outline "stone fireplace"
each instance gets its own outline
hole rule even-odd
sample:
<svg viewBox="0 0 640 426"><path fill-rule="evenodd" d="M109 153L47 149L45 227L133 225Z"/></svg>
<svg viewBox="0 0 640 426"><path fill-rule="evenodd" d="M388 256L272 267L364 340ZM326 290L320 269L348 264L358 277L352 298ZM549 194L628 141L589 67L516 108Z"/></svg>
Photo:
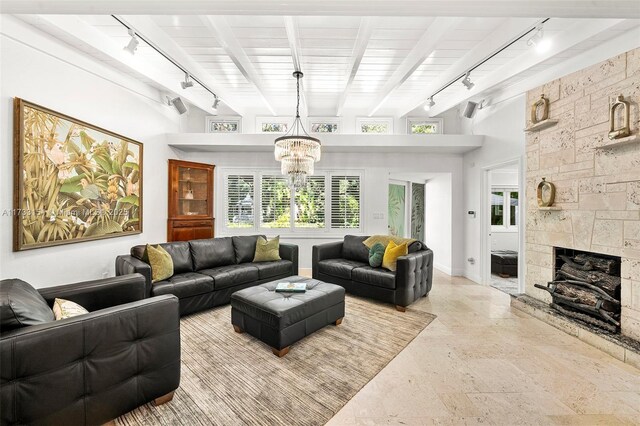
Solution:
<svg viewBox="0 0 640 426"><path fill-rule="evenodd" d="M620 257L565 248L554 247L554 279L545 285L534 284L535 287L549 292L552 298L550 306L564 316L580 322L587 326L596 327L615 333L620 332L620 323L621 305L620 300L621 288L620 267L621 261Z"/></svg>
<svg viewBox="0 0 640 426"><path fill-rule="evenodd" d="M556 278L557 246L567 250L597 253L620 261L620 304L619 329L622 335L640 341L640 135L640 52L639 48L548 83L528 92L527 101L529 105L537 101L543 93L549 100L549 119L559 120L556 125L543 130L528 133L526 139L526 195L527 211L525 260L526 264L526 295L546 303L552 303L551 293L535 284L545 286ZM628 143L609 146L609 104L620 94L631 104L631 137ZM543 177L556 185L555 210L538 208L536 188Z"/></svg>

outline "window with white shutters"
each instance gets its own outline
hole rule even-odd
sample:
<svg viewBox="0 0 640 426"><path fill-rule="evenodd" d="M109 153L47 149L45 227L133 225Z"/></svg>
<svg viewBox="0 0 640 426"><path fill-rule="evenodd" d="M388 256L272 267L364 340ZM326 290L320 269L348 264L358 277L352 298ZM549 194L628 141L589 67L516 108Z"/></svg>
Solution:
<svg viewBox="0 0 640 426"><path fill-rule="evenodd" d="M309 176L305 187L299 190L295 191L295 201L294 206L295 212L294 223L294 227L299 228L308 228L325 229L325 207L326 191L325 176Z"/></svg>
<svg viewBox="0 0 640 426"><path fill-rule="evenodd" d="M255 206L254 199L255 195L254 184L254 175L248 174L237 174L235 175L228 175L226 181L226 204L225 202L226 211L225 226L228 228L253 228L255 225L254 212Z"/></svg>
<svg viewBox="0 0 640 426"><path fill-rule="evenodd" d="M361 193L360 182L360 176L354 175L331 175L331 229L359 229L361 225L360 222Z"/></svg>
<svg viewBox="0 0 640 426"><path fill-rule="evenodd" d="M260 195L261 199L261 220L260 225L264 228L291 228L291 190L285 177L281 176L263 175L261 178Z"/></svg>

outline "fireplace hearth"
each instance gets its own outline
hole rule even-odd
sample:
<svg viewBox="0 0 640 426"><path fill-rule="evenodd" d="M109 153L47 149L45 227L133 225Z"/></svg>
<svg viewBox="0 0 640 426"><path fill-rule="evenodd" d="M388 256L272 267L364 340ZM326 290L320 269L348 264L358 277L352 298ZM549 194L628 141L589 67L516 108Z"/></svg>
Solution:
<svg viewBox="0 0 640 426"><path fill-rule="evenodd" d="M538 284L534 286L550 293L553 299L550 307L562 314L573 319L616 333L620 333L620 324L621 304L620 299L621 281L620 270L621 258L607 255L555 247L555 275L553 281L548 282L546 286Z"/></svg>

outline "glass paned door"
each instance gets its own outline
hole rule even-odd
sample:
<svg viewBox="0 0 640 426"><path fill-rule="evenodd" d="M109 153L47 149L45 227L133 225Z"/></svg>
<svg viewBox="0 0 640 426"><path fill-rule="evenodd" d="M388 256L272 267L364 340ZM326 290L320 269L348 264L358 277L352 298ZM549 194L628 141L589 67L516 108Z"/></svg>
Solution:
<svg viewBox="0 0 640 426"><path fill-rule="evenodd" d="M210 196L207 191L208 175L205 169L183 167L179 166L178 171L178 214L184 216L207 215L208 200Z"/></svg>

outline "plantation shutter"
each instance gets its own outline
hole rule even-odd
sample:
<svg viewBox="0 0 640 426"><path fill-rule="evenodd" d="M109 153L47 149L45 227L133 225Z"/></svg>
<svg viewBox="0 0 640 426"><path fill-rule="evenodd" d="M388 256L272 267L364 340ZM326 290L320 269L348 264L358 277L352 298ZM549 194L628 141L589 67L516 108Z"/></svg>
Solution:
<svg viewBox="0 0 640 426"><path fill-rule="evenodd" d="M291 195L291 190L285 177L279 176L262 176L260 193L261 195L261 227L270 228L290 228Z"/></svg>
<svg viewBox="0 0 640 426"><path fill-rule="evenodd" d="M294 226L298 228L325 228L325 202L326 184L325 176L308 176L305 187L296 191L295 200L295 217Z"/></svg>
<svg viewBox="0 0 640 426"><path fill-rule="evenodd" d="M352 175L331 175L331 229L353 229L360 228L360 176Z"/></svg>
<svg viewBox="0 0 640 426"><path fill-rule="evenodd" d="M226 214L225 221L226 228L253 228L255 225L255 205L254 176L246 174L244 175L228 175L226 182L226 203L225 210Z"/></svg>

